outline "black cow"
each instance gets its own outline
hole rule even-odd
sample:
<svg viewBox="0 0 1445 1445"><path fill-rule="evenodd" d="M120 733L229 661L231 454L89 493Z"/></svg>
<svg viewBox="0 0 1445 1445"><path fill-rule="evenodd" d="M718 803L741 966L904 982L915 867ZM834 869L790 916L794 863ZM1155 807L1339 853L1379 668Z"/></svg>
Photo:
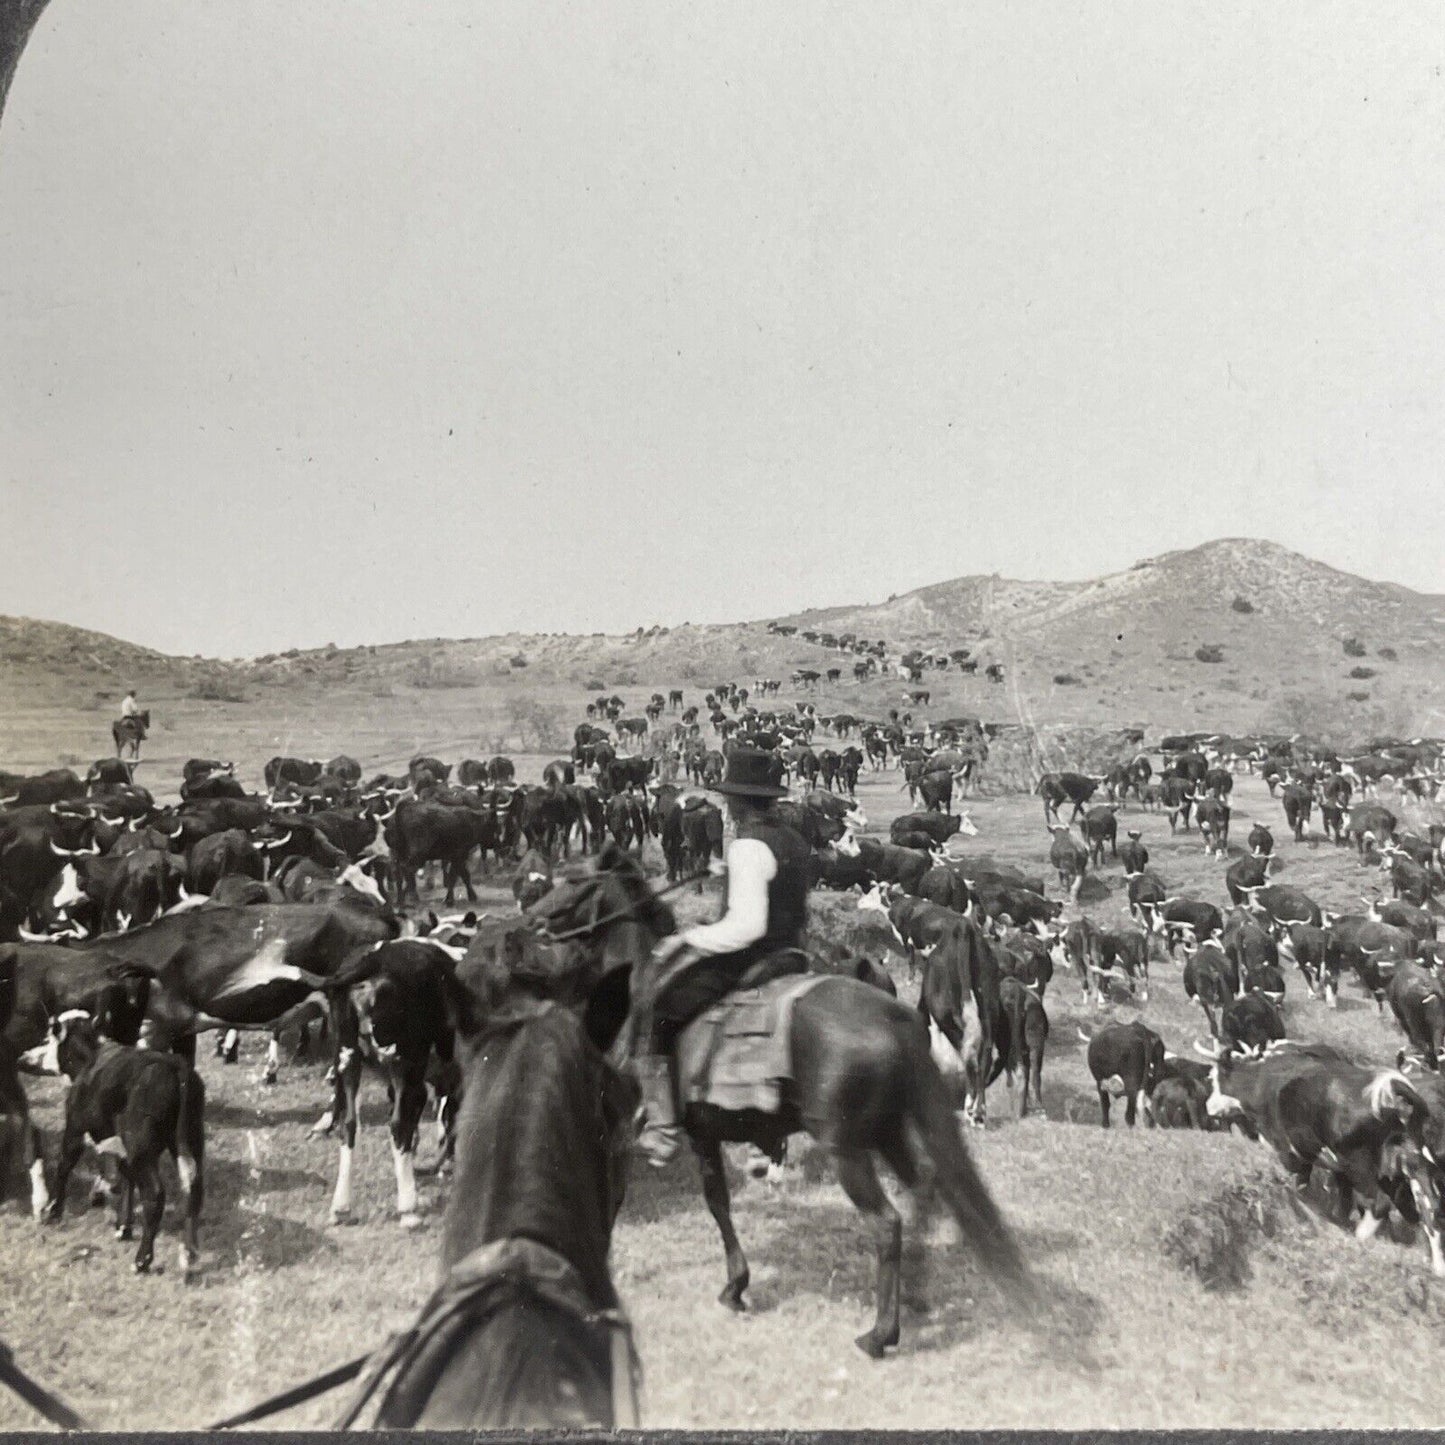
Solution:
<svg viewBox="0 0 1445 1445"><path fill-rule="evenodd" d="M1143 874L1147 867L1150 856L1148 850L1140 841L1141 835L1139 830L1128 830L1126 842L1118 849L1118 856L1124 868L1126 877L1131 877Z"/></svg>
<svg viewBox="0 0 1445 1445"><path fill-rule="evenodd" d="M55 769L30 777L8 773L0 773L0 807L13 808L52 804L83 799L86 794L86 784L71 769Z"/></svg>
<svg viewBox="0 0 1445 1445"><path fill-rule="evenodd" d="M1377 1231L1393 1203L1410 1223L1422 1223L1429 1243L1433 1273L1445 1276L1445 1252L1441 1246L1439 1219L1440 1201L1432 1167L1419 1146L1420 1132L1431 1116L1427 1100L1397 1071L1359 1067L1324 1045L1278 1045L1261 1059L1245 1059L1221 1049L1214 1068L1208 1110L1216 1118L1244 1117L1272 1147L1302 1194L1319 1159L1328 1159L1344 1224L1349 1224L1356 1196L1366 1209L1354 1232L1365 1240Z"/></svg>
<svg viewBox="0 0 1445 1445"><path fill-rule="evenodd" d="M939 1031L958 1055L963 1065L966 1089L965 1122L982 1128L986 1118L986 1093L994 1046L994 1030L999 1017L1000 978L997 960L987 939L973 922L939 908L938 935L927 951L918 1007L921 1016ZM907 899L916 913L934 906ZM896 907L907 907L901 900L893 900ZM897 910L890 906L890 920Z"/></svg>
<svg viewBox="0 0 1445 1445"><path fill-rule="evenodd" d="M201 838L191 850L188 862L188 886L192 893L209 895L221 879L228 876L240 876L260 880L266 876L266 866L262 854L243 829L230 829Z"/></svg>
<svg viewBox="0 0 1445 1445"><path fill-rule="evenodd" d="M1098 785L1098 779L1077 773L1076 772L1045 773L1040 779L1035 791L1043 800L1046 823L1059 822L1059 806L1066 802L1074 804L1070 823L1082 815L1085 805L1093 795Z"/></svg>
<svg viewBox="0 0 1445 1445"><path fill-rule="evenodd" d="M1311 998L1323 996L1330 1007L1334 1007L1338 989L1338 968L1329 963L1326 931L1322 927L1305 922L1296 922L1281 927L1278 946L1281 959L1296 964L1305 979Z"/></svg>
<svg viewBox="0 0 1445 1445"><path fill-rule="evenodd" d="M420 789L428 775L436 784L444 784L450 779L451 765L431 756L419 755L410 760L408 767L408 777L413 789Z"/></svg>
<svg viewBox="0 0 1445 1445"><path fill-rule="evenodd" d="M132 766L118 758L97 759L91 766L84 780L86 792L91 795L116 787L124 787L132 781Z"/></svg>
<svg viewBox="0 0 1445 1445"><path fill-rule="evenodd" d="M1208 796L1198 800L1195 806L1195 816L1205 847L1206 855L1213 854L1222 859L1227 855L1231 811L1228 805L1216 797Z"/></svg>
<svg viewBox="0 0 1445 1445"><path fill-rule="evenodd" d="M1012 1091L1015 1073L1022 1074L1022 1088L1018 1105L1018 1117L1023 1118L1030 1110L1030 1087L1033 1092L1032 1112L1045 1113L1042 1097L1042 1066L1049 1033L1049 1022L1040 994L1012 976L1000 979L997 1024L994 1041L998 1056L988 1082L992 1083L1002 1073L1006 1073L1008 1087Z"/></svg>
<svg viewBox="0 0 1445 1445"><path fill-rule="evenodd" d="M1299 782L1288 782L1281 790L1281 800L1287 824L1292 831L1295 841L1303 841L1305 832L1309 825L1314 799L1310 789Z"/></svg>
<svg viewBox="0 0 1445 1445"><path fill-rule="evenodd" d="M1285 926L1295 922L1303 922L1318 926L1322 923L1322 909L1304 890L1288 885L1272 884L1252 892L1246 900L1249 907L1263 915L1276 927Z"/></svg>
<svg viewBox="0 0 1445 1445"><path fill-rule="evenodd" d="M492 812L403 799L386 829L386 838L392 854L398 903L404 903L408 895L418 903L417 871L425 862L442 862L447 904L453 903L458 879L464 884L469 901L477 901L469 870L469 856L475 847L494 847L497 841L498 822Z"/></svg>
<svg viewBox="0 0 1445 1445"><path fill-rule="evenodd" d="M269 760L264 766L263 775L267 788L273 791L282 783L288 782L306 785L315 784L325 772L325 764L321 761L277 756Z"/></svg>
<svg viewBox="0 0 1445 1445"><path fill-rule="evenodd" d="M964 816L926 812L905 814L894 819L890 826L890 839L895 845L906 846L902 839L921 836L940 847L955 834L964 830Z"/></svg>
<svg viewBox="0 0 1445 1445"><path fill-rule="evenodd" d="M1107 842L1112 857L1118 858L1116 805L1100 805L1087 809L1081 828L1095 869L1102 867L1104 847ZM1147 863L1147 851L1143 856Z"/></svg>
<svg viewBox="0 0 1445 1445"><path fill-rule="evenodd" d="M909 894L917 894L923 878L933 865L928 851L900 847L861 837L856 839L859 850L858 861L871 873L874 880L885 884L896 884Z"/></svg>
<svg viewBox="0 0 1445 1445"><path fill-rule="evenodd" d="M1159 784L1159 799L1168 816L1172 835L1180 825L1188 833L1190 825L1190 813L1195 801L1195 796L1187 781L1177 776L1167 776Z"/></svg>
<svg viewBox="0 0 1445 1445"><path fill-rule="evenodd" d="M1445 1046L1445 986L1438 974L1413 962L1405 961L1397 965L1386 988L1386 997L1415 1057L1429 1070L1438 1071L1441 1051ZM1408 1051L1402 1050L1396 1063L1403 1065Z"/></svg>
<svg viewBox="0 0 1445 1445"><path fill-rule="evenodd" d="M1285 1038L1285 1027L1278 1006L1261 992L1254 991L1228 1003L1223 1010L1220 1026L1220 1039L1226 1048L1261 1055L1270 1042Z"/></svg>
<svg viewBox="0 0 1445 1445"><path fill-rule="evenodd" d="M158 1163L164 1153L173 1154L184 1197L184 1230L180 1258L183 1273L189 1278L197 1268L199 1255L198 1224L204 1196L204 1088L191 1063L166 1052L122 1046L102 1036L89 1016L67 1012L53 1022L58 1069L72 1080L65 1102L65 1122L58 1158L54 1194L45 1217L48 1223L61 1219L69 1176L89 1143L102 1150L111 1141L124 1186L117 1197L117 1224L120 1239L133 1237L134 1194L139 1190L143 1211L142 1235L133 1266L138 1273L150 1270L166 1197Z"/></svg>
<svg viewBox="0 0 1445 1445"><path fill-rule="evenodd" d="M1101 1127L1110 1128L1110 1096L1126 1098L1125 1123L1134 1127L1141 1106L1148 1122L1152 1122L1150 1098L1163 1073L1165 1049L1162 1038L1141 1022L1107 1024L1091 1035L1080 1028L1080 1037L1087 1043L1087 1064L1096 1084L1101 1110Z"/></svg>

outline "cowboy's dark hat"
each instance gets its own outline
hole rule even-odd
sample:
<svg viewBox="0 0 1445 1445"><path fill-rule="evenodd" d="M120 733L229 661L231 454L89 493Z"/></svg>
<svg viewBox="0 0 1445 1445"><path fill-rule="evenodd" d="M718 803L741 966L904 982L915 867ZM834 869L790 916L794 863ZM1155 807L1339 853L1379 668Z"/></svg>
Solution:
<svg viewBox="0 0 1445 1445"><path fill-rule="evenodd" d="M782 765L781 760L769 753L756 749L738 748L728 757L725 778L709 790L723 795L767 799L778 799L788 796L788 789L781 785Z"/></svg>

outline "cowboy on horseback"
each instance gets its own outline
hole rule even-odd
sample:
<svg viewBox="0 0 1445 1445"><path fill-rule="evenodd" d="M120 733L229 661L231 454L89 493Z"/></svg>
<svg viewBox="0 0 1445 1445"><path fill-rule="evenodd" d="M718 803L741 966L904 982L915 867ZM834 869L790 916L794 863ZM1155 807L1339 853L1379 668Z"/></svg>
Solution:
<svg viewBox="0 0 1445 1445"><path fill-rule="evenodd" d="M120 706L120 715L112 726L112 736L115 743L117 757L122 758L129 747L131 762L139 760L140 743L147 735L150 719L149 711L140 709L137 700L135 687L131 686L127 691Z"/></svg>
<svg viewBox="0 0 1445 1445"><path fill-rule="evenodd" d="M686 1025L729 993L764 959L799 949L807 918L809 844L779 816L773 804L789 792L778 782L782 767L772 754L739 747L729 758L725 778L710 790L724 796L737 833L726 854L727 876L723 915L716 922L666 937L653 954L650 1046L634 1060L647 1122L637 1142L650 1163L660 1168L674 1156L682 1140L672 1061L673 1046ZM794 951L767 971L769 978L804 970L802 959Z"/></svg>
<svg viewBox="0 0 1445 1445"><path fill-rule="evenodd" d="M136 688L132 687L125 694L120 707L120 718L123 720L135 717L140 711L137 700Z"/></svg>

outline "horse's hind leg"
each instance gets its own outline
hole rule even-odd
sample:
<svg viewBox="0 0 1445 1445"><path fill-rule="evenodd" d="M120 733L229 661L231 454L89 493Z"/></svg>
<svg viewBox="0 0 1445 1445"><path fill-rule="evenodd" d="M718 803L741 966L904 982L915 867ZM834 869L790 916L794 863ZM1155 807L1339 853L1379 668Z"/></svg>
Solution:
<svg viewBox="0 0 1445 1445"><path fill-rule="evenodd" d="M872 1358L882 1358L887 1347L897 1345L899 1337L900 1280L902 1230L900 1217L883 1190L871 1155L864 1150L839 1150L836 1156L839 1181L853 1204L873 1221L878 1262L876 1319L872 1329L857 1337L855 1343Z"/></svg>
<svg viewBox="0 0 1445 1445"><path fill-rule="evenodd" d="M727 1262L728 1280L719 1296L720 1303L739 1313L746 1308L743 1296L750 1282L749 1268L733 1227L730 1210L730 1197L719 1144L717 1140L693 1138L692 1144L699 1163L705 1200L721 1234Z"/></svg>

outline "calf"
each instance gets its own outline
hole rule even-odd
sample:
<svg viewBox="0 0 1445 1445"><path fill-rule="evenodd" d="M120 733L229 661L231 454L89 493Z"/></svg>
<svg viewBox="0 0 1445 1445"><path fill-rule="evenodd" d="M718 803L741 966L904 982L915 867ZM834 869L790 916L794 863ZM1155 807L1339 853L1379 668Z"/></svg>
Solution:
<svg viewBox="0 0 1445 1445"><path fill-rule="evenodd" d="M1268 859L1273 853L1274 840L1270 831L1264 824L1256 822L1252 827L1247 840L1251 857L1259 859Z"/></svg>
<svg viewBox="0 0 1445 1445"><path fill-rule="evenodd" d="M134 1194L139 1190L143 1211L142 1235L133 1266L138 1273L150 1270L166 1194L159 1169L160 1158L169 1151L174 1157L184 1196L185 1219L180 1261L186 1277L194 1275L198 1262L198 1223L203 1201L204 1085L190 1064L172 1054L123 1046L101 1036L87 1013L67 1010L52 1025L55 1069L71 1078L52 1201L46 1215L47 1223L61 1219L69 1176L88 1144L116 1157L123 1186L117 1198L117 1237L128 1241L133 1235Z"/></svg>
<svg viewBox="0 0 1445 1445"><path fill-rule="evenodd" d="M381 944L343 967L326 985L337 1049L333 1106L313 1132L329 1131L335 1121L343 1127L338 1174L331 1210L332 1222L350 1218L352 1165L359 1119L359 1098L363 1065L378 1071L385 1079L391 1106L390 1133L397 1194L397 1213L404 1228L420 1222L414 1163L418 1125L426 1099L426 1082L433 1055L443 1070L452 1062L454 1038L446 997L459 951L434 942L403 940Z"/></svg>
<svg viewBox="0 0 1445 1445"><path fill-rule="evenodd" d="M1285 1038L1285 1029L1282 1017L1277 1006L1260 992L1250 992L1228 1004L1223 1011L1219 1035L1226 1048L1262 1055L1269 1042Z"/></svg>
<svg viewBox="0 0 1445 1445"><path fill-rule="evenodd" d="M1142 1107L1147 1121L1152 1122L1150 1098L1162 1075L1165 1051L1162 1038L1142 1023L1135 1021L1127 1024L1115 1023L1107 1024L1091 1035L1080 1028L1079 1035L1087 1044L1087 1064L1096 1084L1101 1110L1101 1127L1110 1128L1110 1096L1126 1098L1125 1121L1130 1127L1136 1124L1138 1110Z"/></svg>
<svg viewBox="0 0 1445 1445"><path fill-rule="evenodd" d="M1216 1014L1222 1014L1240 992L1238 969L1217 944L1208 943L1188 951L1183 974L1183 986L1186 997L1198 1003L1204 1012L1212 1035L1219 1037L1219 1026Z"/></svg>

